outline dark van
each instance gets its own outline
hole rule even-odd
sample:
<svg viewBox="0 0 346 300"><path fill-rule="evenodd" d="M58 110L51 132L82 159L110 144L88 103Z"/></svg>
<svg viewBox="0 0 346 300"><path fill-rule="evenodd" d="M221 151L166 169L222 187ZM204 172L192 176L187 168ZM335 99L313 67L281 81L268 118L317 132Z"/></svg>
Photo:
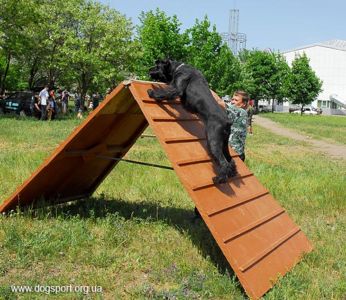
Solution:
<svg viewBox="0 0 346 300"><path fill-rule="evenodd" d="M16 92L11 94L7 97L4 99L0 99L0 114L9 113L14 113L23 116L31 116L32 114L30 107L31 103L32 92L28 91L25 91L21 92Z"/></svg>

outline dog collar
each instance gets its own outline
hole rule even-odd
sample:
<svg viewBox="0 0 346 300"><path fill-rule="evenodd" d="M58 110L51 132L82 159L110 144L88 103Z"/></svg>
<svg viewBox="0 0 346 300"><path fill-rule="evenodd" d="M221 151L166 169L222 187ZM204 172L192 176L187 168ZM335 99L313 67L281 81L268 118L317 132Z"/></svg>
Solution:
<svg viewBox="0 0 346 300"><path fill-rule="evenodd" d="M175 70L176 71L185 64L183 63L179 65Z"/></svg>

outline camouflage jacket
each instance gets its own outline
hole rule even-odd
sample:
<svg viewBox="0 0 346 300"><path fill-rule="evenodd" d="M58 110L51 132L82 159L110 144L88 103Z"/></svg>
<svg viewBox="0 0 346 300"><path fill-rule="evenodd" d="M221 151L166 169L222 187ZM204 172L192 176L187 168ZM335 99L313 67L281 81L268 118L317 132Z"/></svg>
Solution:
<svg viewBox="0 0 346 300"><path fill-rule="evenodd" d="M254 114L254 109L250 104L247 109L246 109L248 117L247 120L247 124L248 126L252 126L252 118Z"/></svg>
<svg viewBox="0 0 346 300"><path fill-rule="evenodd" d="M232 120L233 124L231 128L231 133L229 139L229 145L240 155L244 153L245 149L245 143L247 131L247 113L245 109L239 108L235 106L230 103L226 103L226 110L228 117Z"/></svg>

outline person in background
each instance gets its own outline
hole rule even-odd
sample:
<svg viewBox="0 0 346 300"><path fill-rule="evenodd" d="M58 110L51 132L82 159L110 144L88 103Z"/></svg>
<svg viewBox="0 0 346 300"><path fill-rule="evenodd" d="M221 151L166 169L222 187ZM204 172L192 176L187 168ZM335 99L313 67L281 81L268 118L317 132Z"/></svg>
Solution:
<svg viewBox="0 0 346 300"><path fill-rule="evenodd" d="M32 93L30 107L31 112L33 117L40 119L41 114L41 110L39 106L39 99L37 95L36 97L34 90Z"/></svg>
<svg viewBox="0 0 346 300"><path fill-rule="evenodd" d="M34 116L35 110L35 93L33 90L32 92L30 106L31 115Z"/></svg>
<svg viewBox="0 0 346 300"><path fill-rule="evenodd" d="M92 96L92 102L93 110L94 110L98 107L100 99L101 98L99 93L97 92L95 92Z"/></svg>
<svg viewBox="0 0 346 300"><path fill-rule="evenodd" d="M49 93L47 108L47 117L50 122L54 118L56 110L55 94L53 89Z"/></svg>
<svg viewBox="0 0 346 300"><path fill-rule="evenodd" d="M83 117L83 113L85 109L84 102L85 104L85 99L79 92L78 95L76 98L76 102L77 116L78 119L82 119Z"/></svg>
<svg viewBox="0 0 346 300"><path fill-rule="evenodd" d="M246 110L248 115L247 122L247 130L250 135L254 134L253 133L252 125L254 112L254 100L250 100L249 102Z"/></svg>
<svg viewBox="0 0 346 300"><path fill-rule="evenodd" d="M81 94L77 92L76 94L75 92L75 102L74 100L75 107L75 111L77 114L79 110L81 105L82 100L81 99Z"/></svg>
<svg viewBox="0 0 346 300"><path fill-rule="evenodd" d="M69 95L68 91L65 89L62 93L61 103L62 109L62 113L64 116L67 112L68 107Z"/></svg>
<svg viewBox="0 0 346 300"><path fill-rule="evenodd" d="M62 111L62 92L61 88L58 88L58 89L55 94L55 115L59 115Z"/></svg>
<svg viewBox="0 0 346 300"><path fill-rule="evenodd" d="M41 109L39 103L39 99L36 95L35 99L34 110L34 116L38 118L36 119L40 119L41 115Z"/></svg>
<svg viewBox="0 0 346 300"><path fill-rule="evenodd" d="M87 93L84 98L84 102L83 111L88 111L86 110L91 109L93 108L89 106L92 106L92 103L91 98Z"/></svg>
<svg viewBox="0 0 346 300"><path fill-rule="evenodd" d="M47 103L49 95L48 92L48 86L46 85L43 90L39 93L40 104L41 110L41 120L46 120L47 116Z"/></svg>

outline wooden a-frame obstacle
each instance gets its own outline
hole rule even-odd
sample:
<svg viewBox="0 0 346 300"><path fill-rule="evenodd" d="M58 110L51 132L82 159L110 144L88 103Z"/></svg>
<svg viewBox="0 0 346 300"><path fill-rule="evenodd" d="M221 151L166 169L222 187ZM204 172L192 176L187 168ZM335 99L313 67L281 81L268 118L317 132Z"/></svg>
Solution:
<svg viewBox="0 0 346 300"><path fill-rule="evenodd" d="M147 91L155 83L139 81L122 82L101 104L56 150L0 207L0 212L8 211L18 206L33 204L39 199L43 198L50 204L60 203L90 196L140 136L149 123L163 148L180 180L198 209L203 219L224 255L239 279L247 294L254 299L259 298L270 289L278 278L290 270L300 259L303 254L311 251L312 247L305 235L273 197L269 193L235 153L231 150L232 156L235 160L239 175L225 184L213 185L212 178L215 174L212 161L207 153L204 126L196 116L187 112L178 101L158 103L148 97ZM105 159L111 157L115 160Z"/></svg>

